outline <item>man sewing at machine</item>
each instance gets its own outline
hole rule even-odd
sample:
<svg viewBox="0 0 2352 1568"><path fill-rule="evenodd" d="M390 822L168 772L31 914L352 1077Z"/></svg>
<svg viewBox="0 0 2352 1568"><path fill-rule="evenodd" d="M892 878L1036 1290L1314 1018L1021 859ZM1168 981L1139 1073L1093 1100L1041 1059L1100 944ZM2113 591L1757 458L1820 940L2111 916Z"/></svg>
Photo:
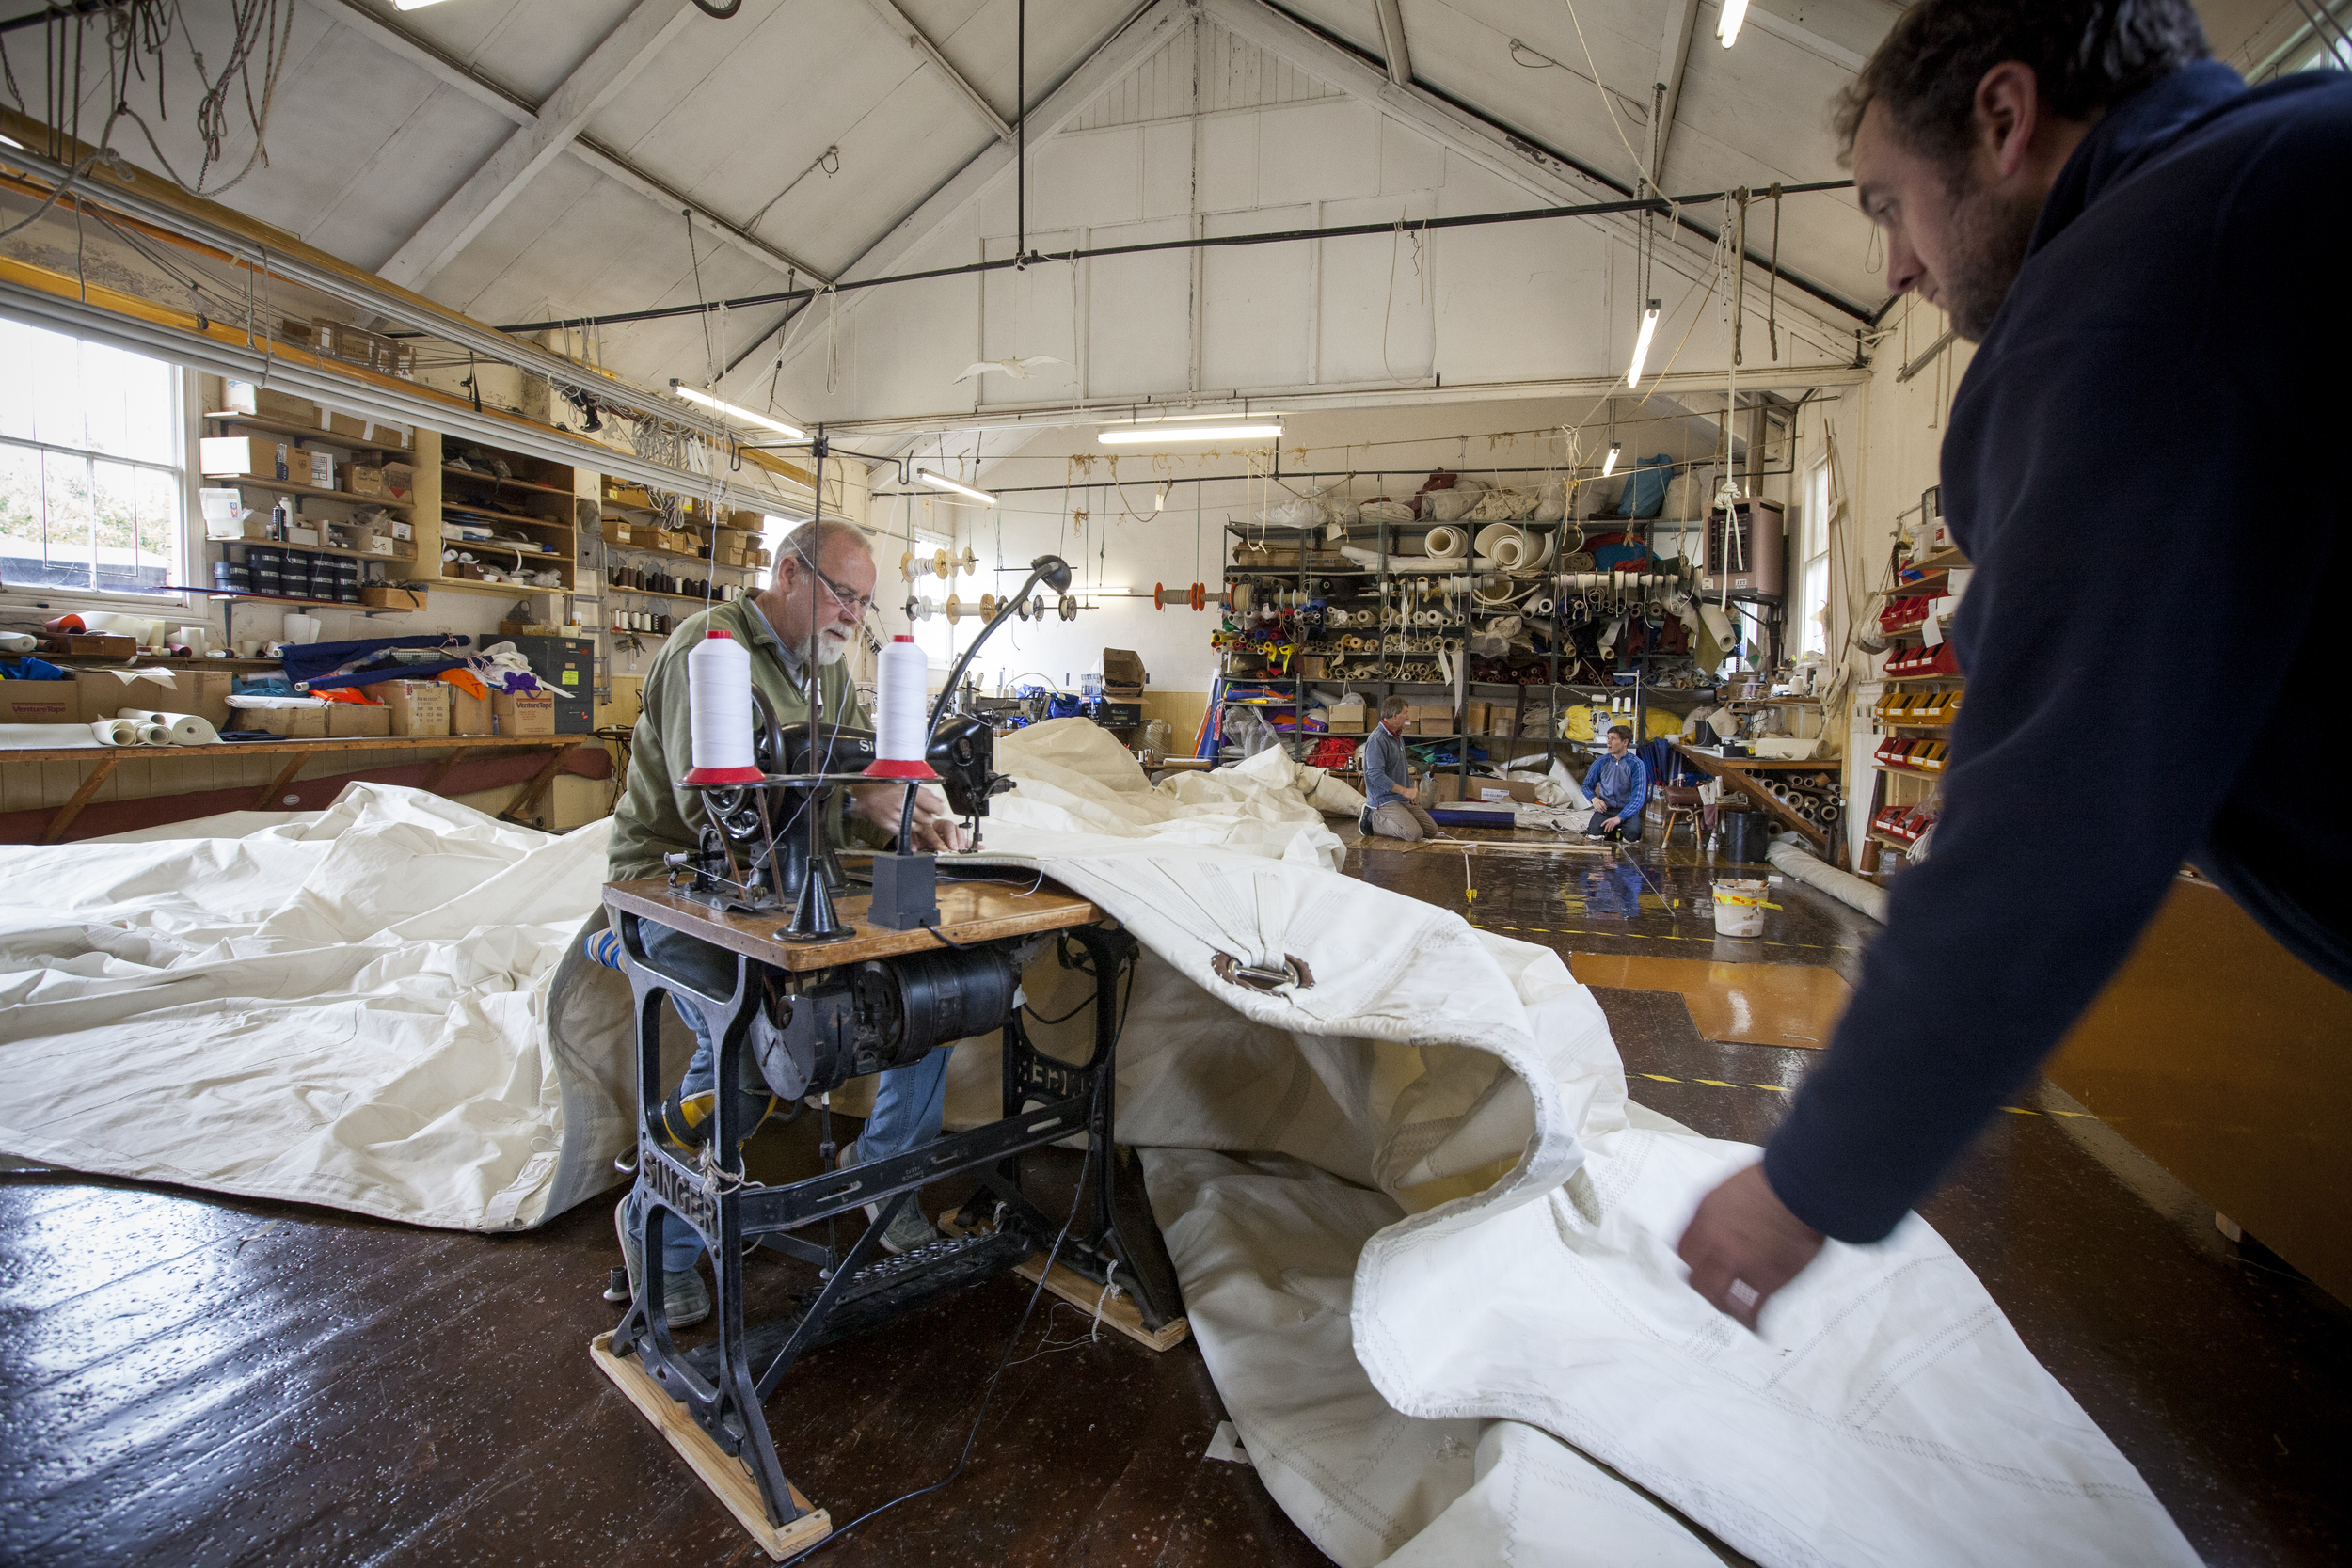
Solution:
<svg viewBox="0 0 2352 1568"><path fill-rule="evenodd" d="M783 724L809 720L806 658L814 642L824 727L872 728L842 661L871 603L878 569L863 532L845 523L818 520L802 525L783 540L768 589L690 617L672 635L646 675L632 741L628 792L615 813L607 876L615 882L665 875L664 854L694 849L705 820L702 794L679 784L691 756L687 656L707 631L724 631L750 654L753 686ZM859 1139L841 1151L842 1166L899 1154L940 1134L948 1050L942 1046L913 1065L880 1073L874 1107ZM662 1126L682 1148L707 1140L713 1099L713 1038L699 1008L674 991L672 1000L697 1041L691 1065L661 1108ZM662 1243L663 1299L670 1324L684 1327L708 1315L710 1298L694 1266L703 1244L686 1226L674 1226ZM723 996L733 987L733 957L670 927L647 926L646 949L662 965ZM886 844L896 836L905 791L901 784L879 782L851 788L849 816L868 841ZM966 834L938 790L927 785L916 794L912 834L916 850L962 850ZM932 1227L913 1202L903 1204L882 1245L903 1253L933 1238ZM635 1256L633 1197L615 1212L633 1291L642 1275L642 1259ZM835 800L824 824L829 842L839 846L852 829Z"/></svg>

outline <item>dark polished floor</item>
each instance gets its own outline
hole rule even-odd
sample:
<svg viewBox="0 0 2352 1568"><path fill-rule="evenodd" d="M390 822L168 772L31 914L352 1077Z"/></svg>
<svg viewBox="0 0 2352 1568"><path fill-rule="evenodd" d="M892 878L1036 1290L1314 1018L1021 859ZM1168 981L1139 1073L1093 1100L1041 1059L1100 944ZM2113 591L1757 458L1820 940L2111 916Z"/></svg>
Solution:
<svg viewBox="0 0 2352 1568"><path fill-rule="evenodd" d="M589 1204L532 1235L491 1239L408 1228L297 1206L218 1199L55 1173L0 1174L0 1564L753 1564L765 1559L587 1360L586 1343L617 1317L597 1294L614 1257L608 1205ZM2318 1564L2352 1560L2352 1489L2343 1486L2352 1376L2352 1314L2253 1246L2224 1242L2197 1200L2051 1088L2025 1090L1927 1209L2050 1369L2136 1463L2209 1562ZM1015 1351L961 1479L841 1538L818 1562L1301 1564L1324 1561L1246 1467L1200 1458L1222 1408L1194 1346L1157 1354L1041 1304ZM1351 872L1560 950L1827 967L1851 978L1870 923L1806 888L1784 882L1763 940L1717 939L1702 923L1710 871L1687 850L1558 855L1388 849L1351 852ZM1003 1278L806 1358L768 1408L789 1475L840 1522L948 1472L1029 1291ZM1675 992L1598 990L1642 1101L1712 1136L1765 1137L1817 1052L1705 1040ZM813 1161L814 1117L759 1141L755 1174L781 1175ZM806 1284L800 1265L762 1260L751 1280L770 1299Z"/></svg>

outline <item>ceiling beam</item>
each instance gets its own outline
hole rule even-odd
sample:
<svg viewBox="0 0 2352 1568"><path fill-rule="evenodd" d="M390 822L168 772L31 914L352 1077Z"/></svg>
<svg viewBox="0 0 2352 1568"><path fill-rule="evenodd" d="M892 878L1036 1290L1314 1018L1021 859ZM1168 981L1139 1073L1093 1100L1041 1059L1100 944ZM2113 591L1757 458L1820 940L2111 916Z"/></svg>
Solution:
<svg viewBox="0 0 2352 1568"><path fill-rule="evenodd" d="M1195 0L1150 0L1025 114L1032 149L1070 122L1101 91L1167 40L1174 28L1193 16ZM977 200L993 182L1013 171L1015 150L1001 139L984 149L941 183L929 198L862 251L838 276L847 282L891 274L911 251ZM737 368L748 365L754 354L795 320L818 320L814 309L791 309L739 355ZM872 291L836 298L825 308L855 309ZM809 334L783 348L784 357L796 357L817 340Z"/></svg>
<svg viewBox="0 0 2352 1568"><path fill-rule="evenodd" d="M1012 140L1016 133L960 71L947 60L936 45L890 0L866 0L869 6L893 31L905 38L910 47L923 54L961 94L1002 140Z"/></svg>
<svg viewBox="0 0 2352 1568"><path fill-rule="evenodd" d="M492 110L517 127L535 123L540 105L484 76L424 40L376 15L356 0L321 0L333 8L336 20L455 91ZM715 214L590 137L580 135L566 150L611 179L671 211L686 211L719 240L782 275L797 274L818 282L829 281L828 275Z"/></svg>
<svg viewBox="0 0 2352 1568"><path fill-rule="evenodd" d="M1400 0L1374 0L1381 39L1387 71L1391 84L1401 88L1411 85L1412 71Z"/></svg>
<svg viewBox="0 0 2352 1568"><path fill-rule="evenodd" d="M1659 57L1657 90L1651 106L1654 125L1651 160L1648 174L1652 193L1662 191L1662 175L1699 8L1699 0L1670 0L1665 11Z"/></svg>
<svg viewBox="0 0 2352 1568"><path fill-rule="evenodd" d="M520 125L417 230L377 270L390 282L421 291L580 134L593 115L623 89L697 14L689 0L641 0L549 96L529 125Z"/></svg>

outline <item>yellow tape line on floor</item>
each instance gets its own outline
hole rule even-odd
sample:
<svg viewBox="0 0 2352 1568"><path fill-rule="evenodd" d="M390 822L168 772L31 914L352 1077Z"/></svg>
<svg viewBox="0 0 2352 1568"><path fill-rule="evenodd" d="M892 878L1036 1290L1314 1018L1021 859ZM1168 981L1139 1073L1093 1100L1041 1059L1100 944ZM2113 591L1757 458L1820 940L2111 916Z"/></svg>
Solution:
<svg viewBox="0 0 2352 1568"><path fill-rule="evenodd" d="M1665 1084L1692 1084L1730 1088L1749 1088L1776 1093L1789 1093L1789 1085L1760 1083L1740 1084L1712 1079L1685 1079L1646 1071L1637 1071L1629 1075ZM2018 1106L2001 1106L2002 1110L2021 1116L2040 1116L2089 1119L2099 1119L2088 1112L2056 1111L2045 1112Z"/></svg>

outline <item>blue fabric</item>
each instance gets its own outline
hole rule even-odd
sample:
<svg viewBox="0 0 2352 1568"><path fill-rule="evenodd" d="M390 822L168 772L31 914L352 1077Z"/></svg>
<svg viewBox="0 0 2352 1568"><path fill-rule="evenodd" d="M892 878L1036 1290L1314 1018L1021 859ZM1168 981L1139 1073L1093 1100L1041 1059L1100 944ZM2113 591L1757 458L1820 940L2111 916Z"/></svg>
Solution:
<svg viewBox="0 0 2352 1568"><path fill-rule="evenodd" d="M2352 503L2328 461L2280 461L2280 453L2325 454L2341 441L2339 368L2352 356L2352 313L2314 304L2340 249L2332 191L2352 166L2352 80L2337 71L2298 72L2248 91L2228 66L2202 61L2116 104L2074 150L2044 203L2022 270L1964 375L1946 427L1940 467L1947 511L1976 574L1951 626L1968 700L1954 726L1933 856L1894 881L1887 929L1867 946L1853 1002L1767 1148L1770 1184L1799 1218L1836 1240L1867 1243L1886 1235L2059 1040L2122 962L2186 860L2202 869L2281 944L2335 983L2352 988L2352 844L2325 791L2280 758L2309 754L2309 726L2340 703L2340 632L2325 594L2352 570ZM2184 714L2240 714L2246 728L2224 758L2186 772L2169 766ZM2194 462L2150 461L2180 442L2182 388L2229 388L2198 404Z"/></svg>
<svg viewBox="0 0 2352 1568"><path fill-rule="evenodd" d="M57 681L69 678L69 671L35 657L21 657L0 658L0 678L40 681Z"/></svg>
<svg viewBox="0 0 2352 1568"><path fill-rule="evenodd" d="M920 1062L880 1073L873 1111L857 1141L860 1163L906 1151L939 1135L943 1124L945 1082L951 1046L932 1049ZM733 991L733 956L675 929L647 924L642 927L647 952L663 967L708 991ZM701 1008L690 999L672 990L671 1002L697 1042L680 1085L687 1096L711 1091L715 1081L714 1040ZM665 1273L691 1268L704 1250L700 1237L673 1216L665 1221L660 1264ZM631 1224L638 1224L642 1206L638 1193L631 1193Z"/></svg>
<svg viewBox="0 0 2352 1568"><path fill-rule="evenodd" d="M1362 763L1368 811L1403 799L1397 791L1411 784L1406 750L1400 736L1390 735L1385 724L1375 724L1362 746Z"/></svg>
<svg viewBox="0 0 2352 1568"><path fill-rule="evenodd" d="M389 649L461 649L471 642L468 636L450 633L306 644L285 643L280 656L286 678L301 689L358 686L389 679L428 679L442 671L463 666L463 657L405 665L389 661ZM382 668L368 668L381 662Z"/></svg>
<svg viewBox="0 0 2352 1568"><path fill-rule="evenodd" d="M1640 756L1629 751L1622 757L1614 757L1605 752L1596 758L1581 784L1584 793L1598 807L1605 798L1609 809L1600 813L1596 821L1611 816L1637 816L1649 792L1649 768Z"/></svg>
<svg viewBox="0 0 2352 1568"><path fill-rule="evenodd" d="M1616 515L1622 518L1654 518L1661 515L1673 470L1673 459L1669 454L1660 453L1639 463L1627 476Z"/></svg>

